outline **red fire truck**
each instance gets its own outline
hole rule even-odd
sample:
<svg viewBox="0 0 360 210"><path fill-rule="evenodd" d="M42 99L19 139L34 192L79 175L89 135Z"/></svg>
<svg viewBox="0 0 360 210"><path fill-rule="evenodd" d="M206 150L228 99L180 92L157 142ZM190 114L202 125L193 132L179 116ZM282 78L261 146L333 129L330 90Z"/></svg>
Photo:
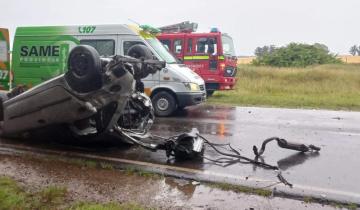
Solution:
<svg viewBox="0 0 360 210"><path fill-rule="evenodd" d="M171 52L182 62L189 67L203 78L205 82L208 95L212 95L217 90L229 90L233 89L236 82L235 76L237 71L237 59L235 52L232 38L225 33L221 33L217 28L213 28L209 33L194 33L197 29L197 24L186 21L181 23L158 28L162 31L157 37L168 49Z"/></svg>

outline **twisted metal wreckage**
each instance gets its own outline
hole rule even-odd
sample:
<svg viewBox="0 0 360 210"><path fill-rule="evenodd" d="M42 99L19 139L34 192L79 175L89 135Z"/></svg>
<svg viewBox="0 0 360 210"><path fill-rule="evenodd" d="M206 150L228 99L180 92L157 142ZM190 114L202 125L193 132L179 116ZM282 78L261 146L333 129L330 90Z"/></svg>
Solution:
<svg viewBox="0 0 360 210"><path fill-rule="evenodd" d="M163 61L154 60L152 54L145 46L136 45L129 49L128 54L132 56L120 56L100 57L96 50L90 46L81 45L74 48L70 53L68 60L68 71L64 74L43 83L26 91L16 88L2 97L0 117L2 122L2 136L14 136L30 131L44 128L55 125L64 127L76 137L91 137L106 134L110 134L124 140L141 146L152 151L165 150L168 158L172 156L178 159L188 159L203 158L215 163L225 166L237 163L251 163L267 169L279 171L278 167L257 160L263 153L268 142L277 141L280 147L303 152L319 151L318 146L290 143L285 140L276 137L265 140L259 152L256 146L253 147L255 159L248 158L243 156L229 144L216 144L209 141L199 133L197 129L193 129L190 133L185 133L167 138L151 135L149 131L154 120L153 108L150 98L144 94L144 87L141 79L162 69L166 65ZM219 159L212 159L203 155L205 143L223 157ZM278 179L286 185L293 186L282 177L278 171ZM149 143L148 139L156 139L158 143Z"/></svg>

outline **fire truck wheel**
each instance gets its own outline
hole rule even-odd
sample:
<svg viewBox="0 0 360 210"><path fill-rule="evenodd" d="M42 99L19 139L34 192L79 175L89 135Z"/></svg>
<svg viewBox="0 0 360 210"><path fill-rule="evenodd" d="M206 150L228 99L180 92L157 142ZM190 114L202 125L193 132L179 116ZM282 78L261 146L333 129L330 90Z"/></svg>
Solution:
<svg viewBox="0 0 360 210"><path fill-rule="evenodd" d="M151 52L149 48L143 45L139 44L135 45L134 45L128 49L127 54L129 56L140 59L140 58L147 59L152 59L153 57Z"/></svg>
<svg viewBox="0 0 360 210"><path fill-rule="evenodd" d="M86 45L79 45L72 49L69 55L68 62L68 70L66 74L65 73L65 78L71 88L77 92L81 93L85 93L96 90L102 87L101 66L101 62L100 57L96 49L90 46Z"/></svg>
<svg viewBox="0 0 360 210"><path fill-rule="evenodd" d="M155 112L155 115L158 116L162 117L171 115L177 108L177 104L175 99L173 95L167 92L163 91L157 93L152 97L152 101Z"/></svg>

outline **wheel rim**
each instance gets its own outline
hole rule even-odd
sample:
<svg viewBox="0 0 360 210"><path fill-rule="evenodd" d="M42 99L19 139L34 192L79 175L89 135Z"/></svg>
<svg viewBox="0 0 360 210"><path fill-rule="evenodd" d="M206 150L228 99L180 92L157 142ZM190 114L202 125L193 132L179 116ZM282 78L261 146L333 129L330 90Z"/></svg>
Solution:
<svg viewBox="0 0 360 210"><path fill-rule="evenodd" d="M169 108L169 104L168 100L164 98L160 98L157 102L157 106L159 110L164 111L168 109Z"/></svg>

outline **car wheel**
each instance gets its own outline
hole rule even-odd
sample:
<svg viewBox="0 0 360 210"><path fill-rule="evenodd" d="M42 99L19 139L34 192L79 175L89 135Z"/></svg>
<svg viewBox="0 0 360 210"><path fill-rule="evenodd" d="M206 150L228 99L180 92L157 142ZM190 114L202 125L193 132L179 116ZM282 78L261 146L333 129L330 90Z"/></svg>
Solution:
<svg viewBox="0 0 360 210"><path fill-rule="evenodd" d="M65 73L65 78L71 88L75 91L81 93L85 93L99 89L102 87L101 66L101 62L100 57L98 53L95 48L87 45L79 45L72 49L69 55L68 62L68 70L66 74Z"/></svg>
<svg viewBox="0 0 360 210"><path fill-rule="evenodd" d="M146 60L147 59L152 59L152 53L149 48L143 45L139 44L135 45L134 45L128 49L127 54L127 55L135 58L140 59L142 58Z"/></svg>
<svg viewBox="0 0 360 210"><path fill-rule="evenodd" d="M171 115L177 108L177 104L175 99L173 95L167 92L163 91L161 91L153 96L152 99L153 106L155 111L155 115L160 116L162 117Z"/></svg>

